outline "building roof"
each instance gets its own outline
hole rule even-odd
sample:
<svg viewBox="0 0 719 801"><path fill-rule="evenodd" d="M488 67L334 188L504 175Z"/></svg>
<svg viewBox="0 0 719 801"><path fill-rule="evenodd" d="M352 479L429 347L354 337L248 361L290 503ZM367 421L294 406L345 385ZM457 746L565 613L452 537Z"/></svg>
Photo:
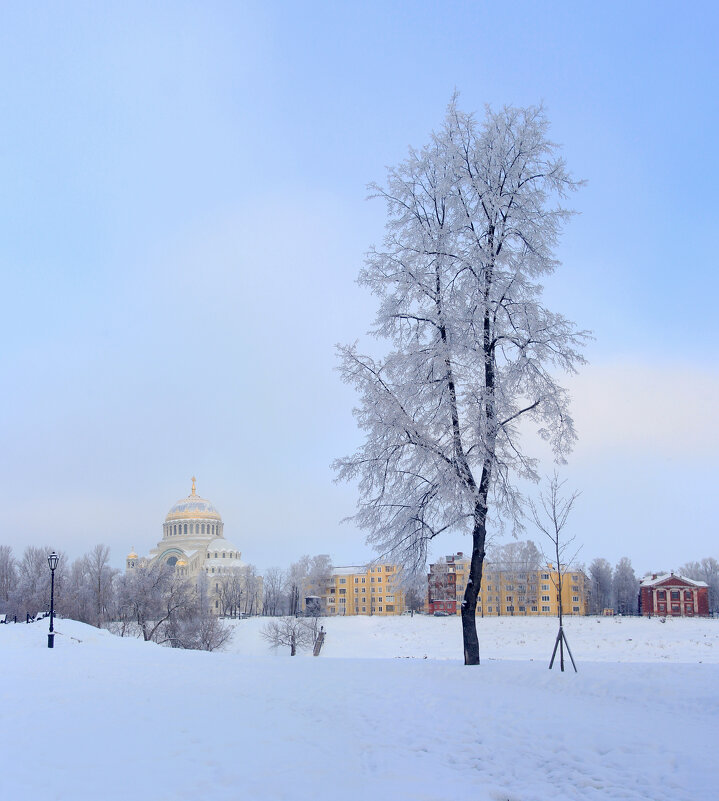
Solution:
<svg viewBox="0 0 719 801"><path fill-rule="evenodd" d="M344 566L334 567L332 570L332 575L351 575L357 573L363 573L367 571L367 565L356 565L352 566Z"/></svg>
<svg viewBox="0 0 719 801"><path fill-rule="evenodd" d="M640 586L647 587L657 586L666 583L682 583L698 587L708 587L707 583L699 580L694 580L676 573L665 573L663 574L654 574L644 577L640 582Z"/></svg>

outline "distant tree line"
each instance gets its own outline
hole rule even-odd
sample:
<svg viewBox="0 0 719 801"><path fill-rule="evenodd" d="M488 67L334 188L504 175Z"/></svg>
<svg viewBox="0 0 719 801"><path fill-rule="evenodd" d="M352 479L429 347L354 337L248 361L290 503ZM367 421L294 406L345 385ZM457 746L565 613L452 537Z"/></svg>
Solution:
<svg viewBox="0 0 719 801"><path fill-rule="evenodd" d="M109 565L110 549L102 543L71 563L62 552L55 576L55 607L60 615L93 625L106 627L124 636L135 636L173 646L211 650L221 645L230 633L211 611L207 578L203 573L193 582L163 564L124 573ZM256 567L247 565L239 572L218 576L215 596L220 602L220 616L261 615L276 617L302 615L304 599L312 595L319 600L318 614L325 614L324 601L334 568L328 554L305 555L285 569L270 567L263 576L262 593ZM18 560L9 545L0 545L0 614L23 621L49 609L50 579L47 557L53 548L28 546ZM614 567L604 558L595 558L588 566L574 565L586 574L589 614L601 614L606 607L627 615L638 613L639 580L628 557L624 557ZM529 570L537 569L544 558L531 540L488 548L487 561L497 569L509 564ZM706 582L709 588L709 610L719 615L719 561L711 557L685 564L675 571L689 578ZM407 610L421 611L425 603L427 586L426 573L404 588Z"/></svg>
<svg viewBox="0 0 719 801"><path fill-rule="evenodd" d="M122 636L134 636L175 647L215 651L227 640L231 631L210 611L206 577L202 574L197 582L189 581L172 568L160 563L124 574L109 565L109 547L97 544L91 551L71 563L61 551L55 575L55 608L58 615L99 627L105 627ZM15 558L10 546L0 545L0 613L24 622L27 615L34 616L48 610L50 595L50 573L46 558L53 548L28 546L19 560Z"/></svg>

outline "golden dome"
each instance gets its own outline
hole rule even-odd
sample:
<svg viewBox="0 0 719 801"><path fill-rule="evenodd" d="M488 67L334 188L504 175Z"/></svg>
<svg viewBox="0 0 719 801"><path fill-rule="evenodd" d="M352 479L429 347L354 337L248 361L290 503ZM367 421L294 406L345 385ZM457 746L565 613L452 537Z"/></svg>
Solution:
<svg viewBox="0 0 719 801"><path fill-rule="evenodd" d="M187 562L184 558L180 558L176 563L176 567L186 567L188 563Z"/></svg>
<svg viewBox="0 0 719 801"><path fill-rule="evenodd" d="M185 498L178 501L171 507L164 521L169 522L181 520L193 520L197 519L222 521L220 515L212 503L202 498L196 494L196 480L193 476L191 494Z"/></svg>
<svg viewBox="0 0 719 801"><path fill-rule="evenodd" d="M127 558L130 559L136 559L138 558L138 554L134 551L134 546L131 551L128 555Z"/></svg>

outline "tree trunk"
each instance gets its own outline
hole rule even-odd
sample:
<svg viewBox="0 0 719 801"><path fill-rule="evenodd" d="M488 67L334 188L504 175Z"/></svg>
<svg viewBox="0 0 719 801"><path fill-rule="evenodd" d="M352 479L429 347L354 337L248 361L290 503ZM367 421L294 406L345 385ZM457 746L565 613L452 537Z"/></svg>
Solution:
<svg viewBox="0 0 719 801"><path fill-rule="evenodd" d="M486 522L486 502L478 501L475 508L475 523L473 531L473 546L470 570L461 611L464 652L464 665L480 665L479 642L476 625L476 605L481 586L483 566L485 556ZM488 470L485 465L480 486L480 491L488 486Z"/></svg>

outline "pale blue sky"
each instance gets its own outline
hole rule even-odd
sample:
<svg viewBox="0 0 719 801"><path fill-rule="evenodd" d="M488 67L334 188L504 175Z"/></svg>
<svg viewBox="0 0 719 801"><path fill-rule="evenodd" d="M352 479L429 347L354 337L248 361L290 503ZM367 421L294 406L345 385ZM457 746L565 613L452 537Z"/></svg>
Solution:
<svg viewBox="0 0 719 801"><path fill-rule="evenodd" d="M0 540L16 547L49 542L74 556L103 540L119 565L131 545L145 553L157 541L168 506L189 491L191 474L224 516L227 535L258 568L287 564L304 552L329 552L339 565L369 558L362 534L337 522L354 509L354 488L334 485L328 463L360 441L350 413L353 397L334 372L333 343L360 338L371 324L375 303L353 283L369 244L381 241L384 208L365 201L366 185L427 139L457 87L463 108L481 113L484 105L543 103L574 175L587 179L559 252L565 264L546 287L549 304L595 332L589 367L572 386L581 441L564 475L584 493L573 526L585 558L630 556L639 572L718 553L716 524L718 363L715 319L719 94L716 42L718 14L713 3L431 3L18 3L0 5L0 270L3 288L0 443L0 477L7 499ZM437 555L469 544L452 537L438 543Z"/></svg>

